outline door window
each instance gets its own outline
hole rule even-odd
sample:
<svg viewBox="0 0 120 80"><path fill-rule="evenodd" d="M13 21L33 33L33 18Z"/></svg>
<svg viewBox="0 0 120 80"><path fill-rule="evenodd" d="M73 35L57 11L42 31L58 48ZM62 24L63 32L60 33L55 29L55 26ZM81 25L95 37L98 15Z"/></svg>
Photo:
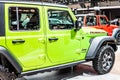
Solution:
<svg viewBox="0 0 120 80"><path fill-rule="evenodd" d="M107 23L107 21L105 17L100 17L100 24L102 25L106 25Z"/></svg>
<svg viewBox="0 0 120 80"><path fill-rule="evenodd" d="M9 20L10 25L9 29L12 30L38 30L39 28L39 13L38 9L34 8L19 7L10 7L9 10L9 16L10 20L9 18L10 22Z"/></svg>
<svg viewBox="0 0 120 80"><path fill-rule="evenodd" d="M86 16L86 25L89 26L96 26L97 24L97 20L96 16Z"/></svg>
<svg viewBox="0 0 120 80"><path fill-rule="evenodd" d="M73 25L73 21L70 16L68 12L69 11L55 10L49 10L48 13L49 27L50 29L54 30L55 29L59 29L57 30L62 29L70 29L74 27Z"/></svg>

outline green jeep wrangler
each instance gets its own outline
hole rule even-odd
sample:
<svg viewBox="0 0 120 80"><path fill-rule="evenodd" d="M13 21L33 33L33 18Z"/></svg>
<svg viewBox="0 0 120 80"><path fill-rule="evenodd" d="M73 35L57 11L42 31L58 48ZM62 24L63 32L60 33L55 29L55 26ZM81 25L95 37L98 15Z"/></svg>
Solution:
<svg viewBox="0 0 120 80"><path fill-rule="evenodd" d="M18 77L22 77L21 76L34 74L40 72L59 69L76 65L83 62L91 61L93 62L93 66L97 73L102 74L108 73L111 69L114 63L115 55L114 53L117 49L116 45L116 41L113 37L107 36L106 37L107 33L105 31L93 28L84 28L86 27L81 28L78 21L76 19L72 12L67 6L52 4L45 3L25 2L2 1L0 1L0 2L0 55L0 80L13 80ZM98 36L100 37L95 37Z"/></svg>

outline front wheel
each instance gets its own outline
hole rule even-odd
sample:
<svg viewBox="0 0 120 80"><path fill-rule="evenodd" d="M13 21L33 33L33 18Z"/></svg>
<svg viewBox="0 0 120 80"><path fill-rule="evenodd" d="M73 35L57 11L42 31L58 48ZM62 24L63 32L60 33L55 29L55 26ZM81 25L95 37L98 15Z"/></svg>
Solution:
<svg viewBox="0 0 120 80"><path fill-rule="evenodd" d="M114 63L115 57L114 51L112 47L110 46L104 46L100 48L95 57L93 60L93 67L98 74L105 74L111 71L112 68Z"/></svg>

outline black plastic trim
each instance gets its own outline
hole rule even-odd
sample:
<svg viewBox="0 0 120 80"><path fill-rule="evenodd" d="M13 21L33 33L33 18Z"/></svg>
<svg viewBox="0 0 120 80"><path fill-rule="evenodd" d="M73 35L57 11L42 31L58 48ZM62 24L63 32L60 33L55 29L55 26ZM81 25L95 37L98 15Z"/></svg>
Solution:
<svg viewBox="0 0 120 80"><path fill-rule="evenodd" d="M117 38L120 33L120 28L115 28L113 31L112 37L114 37L116 39L117 43L117 45L120 45L120 43Z"/></svg>
<svg viewBox="0 0 120 80"><path fill-rule="evenodd" d="M115 39L117 34L120 30L120 28L115 28L113 31L112 37L115 37Z"/></svg>
<svg viewBox="0 0 120 80"><path fill-rule="evenodd" d="M78 64L83 63L88 61L83 60L81 61L79 61L70 63L57 66L47 67L49 68L44 68L36 70L29 71L25 72L22 72L20 76L30 75L35 74L41 72L49 71L56 70L64 68L71 67Z"/></svg>
<svg viewBox="0 0 120 80"><path fill-rule="evenodd" d="M23 72L22 71L22 68L15 59L10 53L11 52L7 52L9 51L3 47L0 46L0 54L4 56L6 57L4 58L8 58L7 59L13 66L17 71L19 73Z"/></svg>
<svg viewBox="0 0 120 80"><path fill-rule="evenodd" d="M114 37L108 36L104 36L100 37L97 37L93 39L88 51L86 57L86 59L94 59L97 53L97 52L101 46L105 41L109 43L109 42L113 42L110 44L112 44L116 45L116 42L114 41L116 41ZM117 50L117 46L115 46L116 48Z"/></svg>
<svg viewBox="0 0 120 80"><path fill-rule="evenodd" d="M0 36L5 36L5 10L4 12L5 8L3 3L1 3L0 6Z"/></svg>

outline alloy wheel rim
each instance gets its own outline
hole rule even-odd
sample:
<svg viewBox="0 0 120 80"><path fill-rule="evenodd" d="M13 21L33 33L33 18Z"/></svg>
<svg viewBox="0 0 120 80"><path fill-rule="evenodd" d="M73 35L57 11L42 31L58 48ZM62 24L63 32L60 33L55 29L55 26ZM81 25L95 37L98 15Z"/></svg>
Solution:
<svg viewBox="0 0 120 80"><path fill-rule="evenodd" d="M102 62L102 66L104 71L108 71L111 67L113 63L113 58L111 52L107 51L106 50L103 56Z"/></svg>

